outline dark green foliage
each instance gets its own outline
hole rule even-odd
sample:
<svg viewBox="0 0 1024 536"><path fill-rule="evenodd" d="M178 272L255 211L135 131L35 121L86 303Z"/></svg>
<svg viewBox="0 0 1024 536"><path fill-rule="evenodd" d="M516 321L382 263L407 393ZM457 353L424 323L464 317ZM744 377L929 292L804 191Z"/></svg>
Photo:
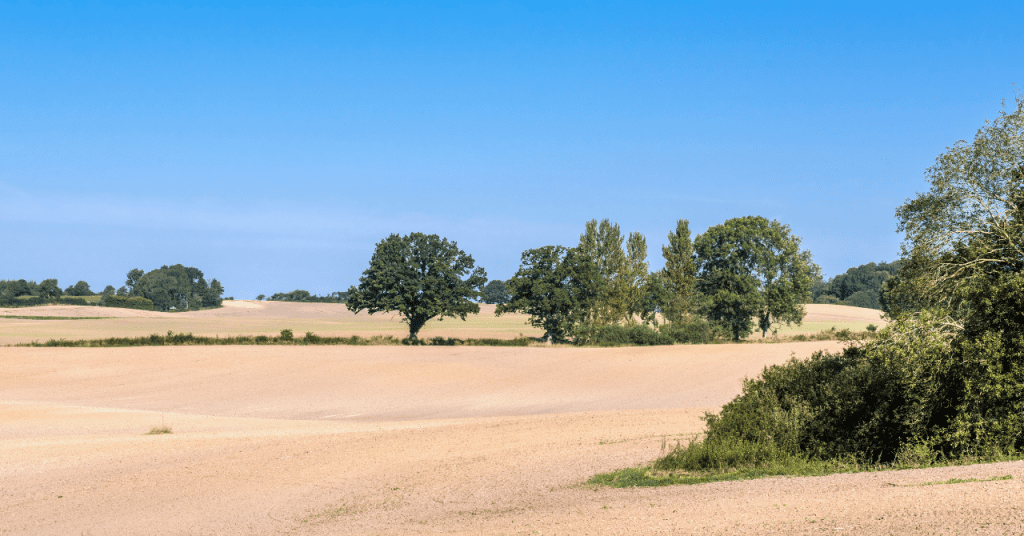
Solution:
<svg viewBox="0 0 1024 536"><path fill-rule="evenodd" d="M482 293L482 299L485 304L505 304L509 302L511 298L510 292L506 283L500 280L491 280L484 286Z"/></svg>
<svg viewBox="0 0 1024 536"><path fill-rule="evenodd" d="M67 287L64 291L64 295L80 297L96 295L90 288L89 284L84 281L78 281L75 285Z"/></svg>
<svg viewBox="0 0 1024 536"><path fill-rule="evenodd" d="M662 325L656 328L646 324L586 324L577 328L574 342L579 345L606 346L644 346L681 344L707 344L730 336L729 331L700 317L690 317L676 322Z"/></svg>
<svg viewBox="0 0 1024 536"><path fill-rule="evenodd" d="M217 307L221 305L224 289L218 280L213 279L208 285L200 269L179 265L167 266L145 273L137 268L128 272L125 286L129 297L141 297L151 301L155 311L175 311L196 310L205 307Z"/></svg>
<svg viewBox="0 0 1024 536"><path fill-rule="evenodd" d="M689 224L687 220L678 220L676 230L668 235L669 245L661 247L666 265L660 273L660 277L653 280L652 288L654 289L655 300L662 304L661 308L666 320L673 323L682 321L698 310L698 298L696 288L697 268L693 245L690 236Z"/></svg>
<svg viewBox="0 0 1024 536"><path fill-rule="evenodd" d="M591 259L575 250L557 246L546 246L525 251L522 255L521 266L513 277L506 282L512 297L508 303L499 305L496 309L496 315L511 312L518 312L530 315L530 324L545 330L544 338L548 341L563 341L573 334L576 328L590 319L599 295L600 274Z"/></svg>
<svg viewBox="0 0 1024 536"><path fill-rule="evenodd" d="M690 344L708 344L721 339L730 339L732 334L728 328L714 323L704 318L695 316L690 316L672 323L664 324L659 327L659 331L672 339L675 343Z"/></svg>
<svg viewBox="0 0 1024 536"><path fill-rule="evenodd" d="M0 307L29 307L52 304L73 305L96 305L95 303L91 303L80 297L59 296L55 297L42 295L38 293L34 293L38 287L32 282L20 281L0 281Z"/></svg>
<svg viewBox="0 0 1024 536"><path fill-rule="evenodd" d="M271 301L286 301L303 302L326 303L345 303L348 296L348 292L335 292L325 296L317 296L305 290L298 289L288 293L275 293L267 299ZM257 297L257 300L261 300L266 297L262 294Z"/></svg>
<svg viewBox="0 0 1024 536"><path fill-rule="evenodd" d="M137 296L131 297L122 296L114 294L104 294L100 301L100 306L145 310L155 310L151 300Z"/></svg>
<svg viewBox="0 0 1024 536"><path fill-rule="evenodd" d="M46 298L60 298L63 293L59 286L57 279L45 279L39 285L39 296Z"/></svg>
<svg viewBox="0 0 1024 536"><path fill-rule="evenodd" d="M812 290L812 299L814 303L837 304L877 309L882 309L881 294L886 283L896 272L902 262L898 260L891 263L881 262L877 264L873 262L850 269L826 282L818 280Z"/></svg>
<svg viewBox="0 0 1024 536"><path fill-rule="evenodd" d="M267 297L263 294L259 294L256 298L257 301L261 301L265 299Z"/></svg>
<svg viewBox="0 0 1024 536"><path fill-rule="evenodd" d="M575 340L576 344L608 347L633 345L638 346L671 345L675 342L672 337L647 325L641 324L624 325L614 324L590 324L577 329L577 336Z"/></svg>
<svg viewBox="0 0 1024 536"><path fill-rule="evenodd" d="M751 317L756 317L763 336L776 324L800 323L804 315L803 303L809 301L811 285L820 270L811 260L810 252L799 250L800 239L792 235L787 225L758 216L729 219L723 224L712 227L694 240L698 271L697 289L705 298L704 313L710 320L730 327L735 341L750 334L754 327Z"/></svg>
<svg viewBox="0 0 1024 536"><path fill-rule="evenodd" d="M498 339L464 339L435 337L426 341L406 339L398 339L392 336L376 336L365 338L359 336L341 337L326 337L307 332L304 338L295 338L290 330L282 330L281 336L271 337L266 335L221 337L196 336L189 333L174 333L170 331L165 335L154 334L142 337L128 337L91 340L50 340L43 343L35 342L16 345L34 347L129 347L152 346L213 346L236 345L343 345L358 346L381 345L419 345L528 347L532 339L522 337L510 340Z"/></svg>
<svg viewBox="0 0 1024 536"><path fill-rule="evenodd" d="M467 313L479 313L479 305L471 301L480 298L479 288L486 282L486 273L483 268L474 268L474 259L458 248L456 243L435 235L412 233L406 236L392 235L377 244L368 269L363 273L358 286L349 288L347 307L355 313L365 309L369 313L397 311L409 326L411 340L415 340L420 329L432 318L458 317L465 321Z"/></svg>

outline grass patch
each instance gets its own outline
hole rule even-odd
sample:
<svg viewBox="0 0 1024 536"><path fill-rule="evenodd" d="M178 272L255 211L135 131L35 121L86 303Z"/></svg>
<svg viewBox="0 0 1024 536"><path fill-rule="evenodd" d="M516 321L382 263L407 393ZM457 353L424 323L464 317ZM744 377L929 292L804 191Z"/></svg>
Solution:
<svg viewBox="0 0 1024 536"><path fill-rule="evenodd" d="M967 457L955 460L944 460L921 464L901 463L884 464L858 463L854 461L814 460L792 457L757 466L701 471L681 471L659 470L656 462L646 466L622 469L593 476L586 483L617 488L669 486L674 485L692 485L728 481L748 480L778 476L794 477L825 476L831 474L888 471L1015 461L1022 460L1024 456L1018 454L986 457ZM947 481L922 483L914 486L920 486L1010 480L1012 476L1006 475L984 479L963 479L953 478Z"/></svg>
<svg viewBox="0 0 1024 536"><path fill-rule="evenodd" d="M143 435L152 435L171 434L173 433L171 427L162 426L160 427L156 427L152 428L149 432Z"/></svg>
<svg viewBox="0 0 1024 536"><path fill-rule="evenodd" d="M305 346L309 345L326 346L336 345L357 346L402 345L445 346L487 346L520 347L530 346L535 340L525 337L513 339L462 339L437 337L413 342L408 339L400 339L393 336L374 336L367 338L356 335L348 337L327 337L308 332L301 338L295 337L291 330L285 329L276 337L261 335L245 335L224 337L197 336L190 333L175 333L169 330L166 335L153 334L148 336L134 337L115 337L102 339L80 340L51 339L45 342L36 341L14 345L24 347L66 347L89 348L162 346L215 346L238 345L292 345Z"/></svg>
<svg viewBox="0 0 1024 536"><path fill-rule="evenodd" d="M996 476L984 479L969 478L967 479L952 478L945 481L927 482L914 485L915 486L924 486L937 485L954 484L980 482L1000 481L1011 480L1013 475L1004 475L1002 476Z"/></svg>

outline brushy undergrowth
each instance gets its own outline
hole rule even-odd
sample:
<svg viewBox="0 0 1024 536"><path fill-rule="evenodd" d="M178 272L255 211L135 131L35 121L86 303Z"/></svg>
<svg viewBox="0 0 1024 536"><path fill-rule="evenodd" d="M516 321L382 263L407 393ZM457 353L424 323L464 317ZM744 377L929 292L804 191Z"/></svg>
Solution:
<svg viewBox="0 0 1024 536"><path fill-rule="evenodd" d="M762 476L827 474L837 472L911 468L1024 459L1024 313L1024 276L1020 278L1016 296L1004 291L998 297L1013 302L988 322L959 328L944 318L925 312L899 318L879 332L878 339L852 344L838 353L818 352L808 358L766 368L758 378L745 381L741 394L724 406L718 414L705 414L706 430L704 437L679 446L649 466L594 477L593 483L617 486L644 486L754 478Z"/></svg>
<svg viewBox="0 0 1024 536"><path fill-rule="evenodd" d="M953 460L938 460L928 463L901 463L877 464L832 460L811 460L793 457L755 466L737 467L719 471L689 471L660 469L657 463L642 467L623 469L593 476L587 483L618 488L667 486L672 485L692 485L716 482L747 480L777 476L795 477L812 476L825 476L829 474L902 470L934 467L1024 460L1023 455L1003 455L1001 456L965 457ZM982 479L951 479L947 481L922 483L917 486L1008 480L1012 479L1011 475Z"/></svg>
<svg viewBox="0 0 1024 536"><path fill-rule="evenodd" d="M486 346L519 347L528 346L535 341L525 337L507 340L487 338L479 339L465 339L437 337L415 341L388 336L363 337L356 335L348 337L327 337L308 332L301 338L295 337L291 330L285 329L279 336L255 335L244 335L224 337L197 336L190 333L175 333L169 330L166 335L155 334L137 337L115 337L102 339L80 340L51 339L45 342L34 341L15 345L27 347L127 347L162 346L213 346L236 345L342 345L361 346L396 345L445 346Z"/></svg>
<svg viewBox="0 0 1024 536"><path fill-rule="evenodd" d="M172 428L164 426L159 427L154 427L147 433L144 435L152 435L173 434Z"/></svg>

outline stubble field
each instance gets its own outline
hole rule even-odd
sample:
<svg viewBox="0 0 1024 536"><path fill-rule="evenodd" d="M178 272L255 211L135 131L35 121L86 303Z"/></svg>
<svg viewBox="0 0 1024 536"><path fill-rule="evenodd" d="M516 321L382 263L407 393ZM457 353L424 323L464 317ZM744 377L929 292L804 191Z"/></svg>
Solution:
<svg viewBox="0 0 1024 536"><path fill-rule="evenodd" d="M583 483L593 474L648 462L668 445L701 431L700 414L720 407L739 392L743 377L753 377L765 366L842 345L826 342L595 349L561 348L266 346L80 349L0 347L0 534L361 534L450 533L458 534L955 533L1019 533L1024 523L1020 500L1024 466L1021 462L921 470L762 480L652 489L599 489ZM0 310L0 316L122 316L103 320L0 320L0 344L57 338L95 338L171 331L218 335L313 331L323 335L403 335L402 325L387 317L345 316L336 305L238 302L219 310L171 315L89 307ZM538 334L517 318L486 315L428 326L421 336L504 337ZM811 306L808 322L879 324L875 312L837 306ZM923 483L1008 475L1012 480L919 486ZM173 434L145 435L154 427L169 427Z"/></svg>

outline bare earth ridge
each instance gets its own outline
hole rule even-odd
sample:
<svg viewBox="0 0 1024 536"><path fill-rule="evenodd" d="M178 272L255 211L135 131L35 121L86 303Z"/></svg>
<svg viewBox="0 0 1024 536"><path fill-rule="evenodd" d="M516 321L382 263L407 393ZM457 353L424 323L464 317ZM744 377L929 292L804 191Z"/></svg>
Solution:
<svg viewBox="0 0 1024 536"><path fill-rule="evenodd" d="M1024 532L1024 465L1020 462L922 470L762 480L650 489L606 489L583 484L592 474L649 462L667 445L702 430L701 414L716 410L740 391L742 378L755 376L767 365L842 347L837 341L612 349L440 347L192 347L81 349L0 347L0 535L29 534L690 534L780 533L921 534L969 533L1014 534ZM316 309L299 304L274 304L289 307L296 322L317 322ZM929 482L1007 475L1011 480L920 486ZM94 339L120 328L108 320L89 331ZM267 310L237 306L216 311L222 316ZM858 319L863 310L831 309L829 314ZM260 318L229 317L240 330ZM152 427L171 427L173 434L145 435ZM16 320L0 319L0 337L5 335ZM0 314L45 315L35 308ZM473 334L503 325L468 327ZM45 325L92 321L44 321Z"/></svg>

